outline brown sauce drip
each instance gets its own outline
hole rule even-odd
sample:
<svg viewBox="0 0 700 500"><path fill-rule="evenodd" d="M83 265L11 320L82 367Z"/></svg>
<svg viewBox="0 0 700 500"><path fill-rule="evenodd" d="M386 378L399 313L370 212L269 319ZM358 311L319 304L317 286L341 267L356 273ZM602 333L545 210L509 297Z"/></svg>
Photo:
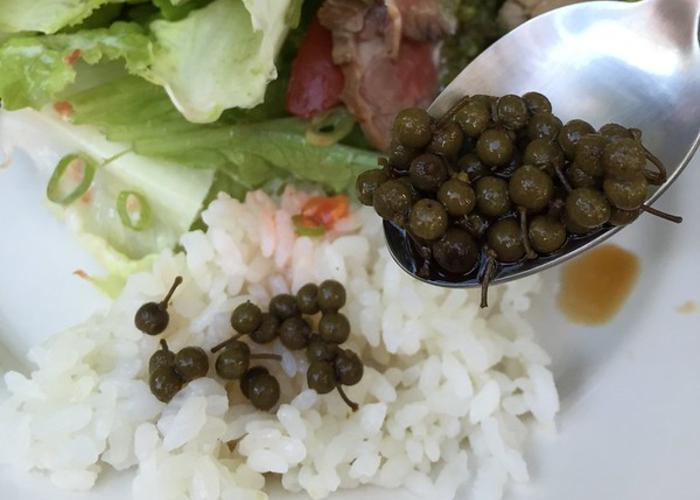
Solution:
<svg viewBox="0 0 700 500"><path fill-rule="evenodd" d="M684 314L688 315L700 312L700 305L693 301L688 301L678 307L677 310L680 314Z"/></svg>
<svg viewBox="0 0 700 500"><path fill-rule="evenodd" d="M588 325L601 325L612 319L623 306L638 279L640 268L639 260L635 255L620 247L612 244L606 244L590 250L577 259L563 267L561 274L561 286L558 298L558 306L568 319L574 323Z"/></svg>

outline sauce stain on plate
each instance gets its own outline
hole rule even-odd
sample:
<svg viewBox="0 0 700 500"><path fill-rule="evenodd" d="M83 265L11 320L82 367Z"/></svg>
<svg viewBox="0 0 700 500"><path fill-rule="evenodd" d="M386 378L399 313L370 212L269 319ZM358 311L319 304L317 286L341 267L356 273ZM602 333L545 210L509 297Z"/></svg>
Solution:
<svg viewBox="0 0 700 500"><path fill-rule="evenodd" d="M681 305L676 308L678 313L688 315L700 312L700 305L693 301L687 301Z"/></svg>
<svg viewBox="0 0 700 500"><path fill-rule="evenodd" d="M625 303L638 279L640 268L638 257L617 245L607 244L590 250L577 259L563 267L561 274L561 286L558 298L558 306L568 319L574 323L586 325L601 325L612 319Z"/></svg>

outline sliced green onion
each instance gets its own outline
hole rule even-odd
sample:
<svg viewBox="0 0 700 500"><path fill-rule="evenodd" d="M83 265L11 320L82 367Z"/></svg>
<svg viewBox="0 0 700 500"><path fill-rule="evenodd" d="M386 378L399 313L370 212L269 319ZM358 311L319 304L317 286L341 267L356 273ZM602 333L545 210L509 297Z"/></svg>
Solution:
<svg viewBox="0 0 700 500"><path fill-rule="evenodd" d="M350 134L356 121L351 113L344 106L339 106L331 109L316 116L312 119L309 126L306 131L306 140L311 146L327 147L337 143Z"/></svg>
<svg viewBox="0 0 700 500"><path fill-rule="evenodd" d="M301 215L296 215L292 217L292 221L295 227L295 232L298 236L319 237L324 235L326 231L326 227L322 224L318 226L311 226L307 225Z"/></svg>
<svg viewBox="0 0 700 500"><path fill-rule="evenodd" d="M295 229L296 234L299 236L316 237L320 237L325 234L326 230L324 226L311 227L307 226L297 226Z"/></svg>
<svg viewBox="0 0 700 500"><path fill-rule="evenodd" d="M141 231L146 229L150 226L151 220L151 211L150 206L146 198L139 193L132 191L123 191L119 193L117 200L117 211L122 223L127 227L136 231Z"/></svg>
<svg viewBox="0 0 700 500"><path fill-rule="evenodd" d="M53 202L65 206L69 205L76 201L88 191L94 179L97 166L96 162L82 153L73 153L65 156L60 160L53 172L47 186L47 198ZM75 185L73 189L67 192L66 186ZM79 177L79 179L70 179L74 175Z"/></svg>

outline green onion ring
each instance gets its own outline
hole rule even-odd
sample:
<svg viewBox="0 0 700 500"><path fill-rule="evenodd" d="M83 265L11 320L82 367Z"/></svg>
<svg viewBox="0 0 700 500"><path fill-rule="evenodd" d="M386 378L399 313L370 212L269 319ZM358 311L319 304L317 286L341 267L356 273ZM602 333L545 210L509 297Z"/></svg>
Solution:
<svg viewBox="0 0 700 500"><path fill-rule="evenodd" d="M94 179L96 168L96 162L82 153L73 153L65 156L60 160L53 172L47 186L46 196L52 202L65 206L70 205L86 193L89 189ZM64 196L61 196L60 189L60 182L71 164L76 161L82 162L83 168L83 174L80 182L73 191Z"/></svg>
<svg viewBox="0 0 700 500"><path fill-rule="evenodd" d="M314 117L311 121L306 131L306 140L310 145L320 147L326 147L334 145L350 134L355 124L355 120L352 114L343 106L338 106L322 113Z"/></svg>
<svg viewBox="0 0 700 500"><path fill-rule="evenodd" d="M151 220L151 211L150 206L146 198L139 193L132 191L121 191L117 198L117 211L123 225L135 231L141 231L146 229L150 226ZM128 206L129 200L133 196L138 201L139 209L136 219L131 214Z"/></svg>

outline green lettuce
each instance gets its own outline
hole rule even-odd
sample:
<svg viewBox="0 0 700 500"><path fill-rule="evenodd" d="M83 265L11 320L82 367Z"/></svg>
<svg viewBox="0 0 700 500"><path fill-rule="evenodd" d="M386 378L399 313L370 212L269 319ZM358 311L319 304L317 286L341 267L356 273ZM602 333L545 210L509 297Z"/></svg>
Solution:
<svg viewBox="0 0 700 500"><path fill-rule="evenodd" d="M88 194L66 207L54 205L88 249L94 253L109 272L105 277L89 277L94 284L110 294L119 290L128 274L147 267L161 250L176 247L181 234L202 224L199 212L222 191L242 200L252 188L276 192L289 181L314 184L334 193L350 190L358 172L376 166L377 156L358 140L319 148L306 141L308 122L288 116L283 107L292 60L305 30L287 31L312 19L314 0L295 0L130 0L109 2L66 0L51 3L54 25L31 17L32 2L0 0L0 24L0 41L0 96L2 100L0 145L37 152L36 161L47 180L60 158L69 153L83 153L100 165ZM152 217L150 226L138 230L125 226L115 206L124 190L146 198ZM50 105L61 100L62 118Z"/></svg>
<svg viewBox="0 0 700 500"><path fill-rule="evenodd" d="M235 168L241 181L254 187L269 179L280 176L276 171L281 171L297 179L318 183L333 191L345 191L350 188L356 175L361 171L376 166L377 159L375 154L340 144L327 147L312 146L307 141L305 135L307 123L295 117L258 123L218 127L214 129L173 134L166 138L154 137L144 137L133 140L134 150L144 155L179 161L192 166L216 167L227 170ZM274 168L265 169L265 164Z"/></svg>
<svg viewBox="0 0 700 500"><path fill-rule="evenodd" d="M13 112L0 111L0 128L3 132L0 142L0 148L6 151L23 150L33 158L41 176L48 179L59 159L68 153L81 152L100 164L90 189L86 196L66 207L50 204L66 221L86 247L104 266L109 274L103 278L95 278L95 284L115 290L129 273L146 267L158 252L176 246L180 237L196 220L212 186L214 171L204 169L195 170L162 160L147 158L129 151L125 145L109 141L92 127L77 126L48 111L21 110ZM136 191L148 201L152 215L150 227L139 231L126 227L120 219L116 209L118 195L123 191Z"/></svg>
<svg viewBox="0 0 700 500"><path fill-rule="evenodd" d="M154 0L155 5L149 2L141 4L161 12L162 18L146 24L117 22L106 28L86 29L76 26L67 31L49 35L17 34L0 43L0 96L6 109L41 108L74 82L82 61L92 65L104 60L123 59L127 71L164 87L178 110L191 122L215 122L227 108L252 108L263 102L268 84L278 76L275 60L290 28L299 22L302 1L298 0L179 0ZM51 33L84 20L86 26L107 22L119 13L112 8L104 15L89 16L97 9L115 5L104 0L76 0L27 2L18 0L0 0L0 33L33 32ZM46 7L43 11L33 6Z"/></svg>
<svg viewBox="0 0 700 500"><path fill-rule="evenodd" d="M132 274L149 270L158 257L157 253L151 253L141 258L131 259L114 248L109 241L95 234L75 229L78 241L103 267L105 272L99 275L80 275L87 279L100 291L111 298L116 298L124 287L128 278Z"/></svg>
<svg viewBox="0 0 700 500"><path fill-rule="evenodd" d="M159 8L163 18L169 21L176 21L182 19L188 15L191 11L206 5L212 1L210 0L153 0L153 3Z"/></svg>
<svg viewBox="0 0 700 500"><path fill-rule="evenodd" d="M64 97L73 109L68 122L49 109L0 112L0 146L6 150L23 149L31 155L38 140L42 145L35 158L44 176L48 178L59 159L66 154L79 152L91 158L99 165L87 196L67 206L51 205L67 221L85 247L95 255L108 272L103 277L89 277L94 285L109 294L117 293L128 274L149 266L159 251L176 246L182 233L201 225L200 211L221 191L242 200L249 190L259 188L275 191L289 181L310 182L333 191L350 190L357 172L376 165L375 153L339 144L326 147L317 147L306 143L307 122L292 117L250 122L240 113L238 123L222 122L202 125L190 123L176 110L163 89L134 76L123 75ZM118 196L124 191L136 191L148 201L153 222L143 230L134 230L124 225L116 209ZM259 116L260 110L250 111L251 116Z"/></svg>
<svg viewBox="0 0 700 500"><path fill-rule="evenodd" d="M123 59L127 70L133 73L143 73L150 64L152 56L150 39L138 25L118 22L107 28L83 31L71 34L61 34L46 36L21 36L11 38L0 46L0 93L4 109L14 110L26 107L40 108L75 81L79 59L91 65L104 60Z"/></svg>
<svg viewBox="0 0 700 500"><path fill-rule="evenodd" d="M39 32L51 34L56 32L65 27L75 25L87 18L99 7L108 3L117 3L113 0L0 0L0 32L12 33L21 32Z"/></svg>
<svg viewBox="0 0 700 500"><path fill-rule="evenodd" d="M217 0L201 9L191 12L185 19L175 22L159 20L152 23L151 28L155 41L153 64L147 75L148 79L164 87L179 110L190 121L203 123L216 121L225 109L234 107L251 108L263 101L267 84L278 76L274 61L290 27L290 21L298 18L299 2L290 0Z"/></svg>
<svg viewBox="0 0 700 500"><path fill-rule="evenodd" d="M350 188L358 172L376 166L377 155L369 151L340 144L327 147L318 147L308 144L305 136L308 123L296 118L282 118L253 122L247 121L244 114L238 114L239 123L218 122L213 124L198 125L188 122L175 110L162 89L134 77L127 76L76 94L68 99L74 110L73 119L76 124L91 124L97 126L111 141L128 144L139 155L166 160L195 169L209 169L216 170L246 189L259 188L276 179L294 179L318 183L333 191L344 191ZM251 114L256 115L259 111L253 110Z"/></svg>

